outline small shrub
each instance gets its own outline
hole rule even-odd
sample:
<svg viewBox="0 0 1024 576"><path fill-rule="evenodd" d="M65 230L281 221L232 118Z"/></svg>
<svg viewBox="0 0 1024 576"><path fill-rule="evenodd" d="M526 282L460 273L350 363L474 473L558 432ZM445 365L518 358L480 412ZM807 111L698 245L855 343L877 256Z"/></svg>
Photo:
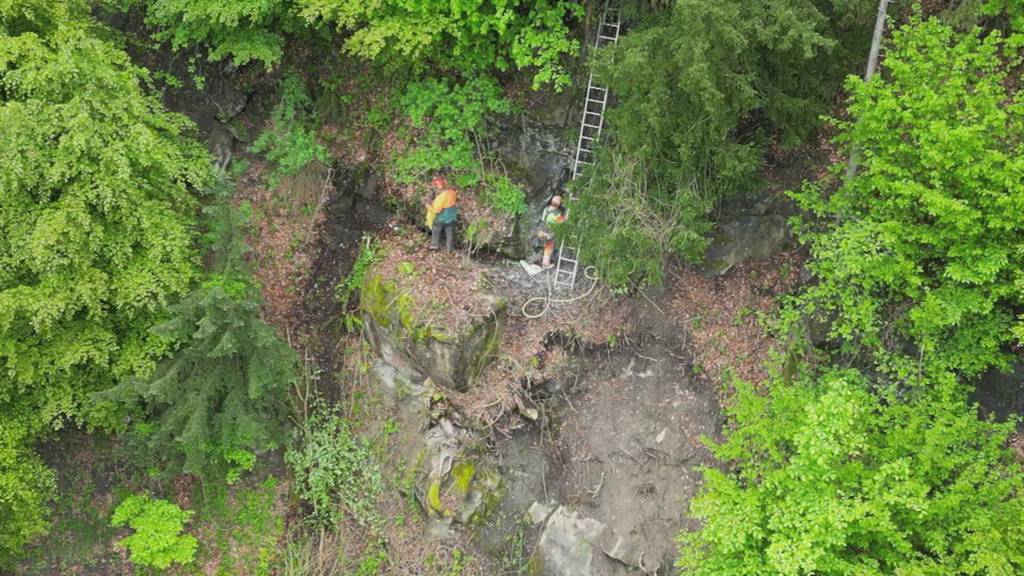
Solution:
<svg viewBox="0 0 1024 576"><path fill-rule="evenodd" d="M485 175L481 197L485 204L504 214L514 215L525 213L527 206L525 196L521 188L514 183L506 176L492 172Z"/></svg>
<svg viewBox="0 0 1024 576"><path fill-rule="evenodd" d="M443 169L452 173L454 185L464 188L479 187L481 200L488 206L502 213L511 215L523 213L526 207L525 197L522 190L506 176L491 170L491 159L477 144L486 140L488 116L512 113L512 105L503 95L496 81L488 77L481 77L453 86L446 82L432 79L411 84L398 103L412 127L421 132L415 136L415 147L397 159L396 165L398 180L408 183L415 182L428 173Z"/></svg>
<svg viewBox="0 0 1024 576"><path fill-rule="evenodd" d="M315 131L308 126L308 119L312 106L312 101L306 93L300 77L294 74L288 74L282 81L281 101L274 110L271 117L272 127L266 131L253 143L251 150L256 153L264 154L274 166L268 182L273 187L277 186L282 177L295 175L304 167L315 160L326 164L328 160L327 150L318 142Z"/></svg>
<svg viewBox="0 0 1024 576"><path fill-rule="evenodd" d="M366 525L374 521L374 506L383 489L381 471L374 461L370 444L352 433L347 422L336 412L318 412L308 419L301 433L299 446L288 451L285 457L295 479L295 489L300 498L312 507L308 520L318 527L331 527L337 525L342 510L349 513L357 522Z"/></svg>
<svg viewBox="0 0 1024 576"><path fill-rule="evenodd" d="M168 568L173 564L189 564L194 558L197 546L196 537L182 533L184 526L193 515L192 511L184 510L169 501L161 499L152 499L147 495L130 495L115 510L111 520L111 526L119 527L127 525L135 532L122 539L119 543L129 550L131 562L138 566L157 568L163 570Z"/></svg>

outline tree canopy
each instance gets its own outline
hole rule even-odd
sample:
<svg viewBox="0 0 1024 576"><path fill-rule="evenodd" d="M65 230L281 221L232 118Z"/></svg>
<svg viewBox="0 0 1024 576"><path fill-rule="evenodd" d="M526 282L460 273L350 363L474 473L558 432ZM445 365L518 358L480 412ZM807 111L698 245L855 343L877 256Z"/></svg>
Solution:
<svg viewBox="0 0 1024 576"><path fill-rule="evenodd" d="M848 120L834 122L842 130L837 142L865 151L856 177L835 185L833 177L809 186L794 196L812 216L799 228L814 257L809 266L819 281L801 299L802 306L832 319L832 335L841 340L844 353L855 354L863 347L879 356L879 361L902 373L918 371L920 362L974 376L993 366L1006 366L1005 344L1024 339L1024 324L1018 314L1024 298L1024 152L1020 138L1024 126L1017 91L1007 79L1008 64L1019 63L1020 49L1008 44L999 33L976 30L961 35L939 20L916 21L894 32L881 74L868 83L853 77L846 83L851 95Z"/></svg>
<svg viewBox="0 0 1024 576"><path fill-rule="evenodd" d="M664 260L672 255L698 260L707 244L708 214L718 200L756 188L766 144L773 138L785 144L797 142L816 126L818 118L848 68L848 46L861 44L865 36L845 32L844 24L863 21L865 2L798 2L783 0L768 2L677 0L665 8L651 10L617 45L598 55L595 69L600 83L609 87L617 100L607 113L609 140L598 152L597 166L587 169L569 225L610 282L622 285L629 280L659 283Z"/></svg>
<svg viewBox="0 0 1024 576"><path fill-rule="evenodd" d="M149 75L131 63L123 51L94 34L77 3L0 3L0 139L5 143L0 152L0 250L0 456L0 520L0 556L6 556L43 527L43 505L53 486L52 477L31 452L31 444L48 428L59 427L69 419L113 427L120 423L110 406L91 401L91 393L108 388L119 378L151 370L157 357L165 351L168 342L148 329L164 312L164 305L186 292L199 271L192 233L196 192L207 184L211 172L207 153L190 135L193 126L184 117L168 113L143 89Z"/></svg>
<svg viewBox="0 0 1024 576"><path fill-rule="evenodd" d="M1024 570L1024 472L1004 445L1014 423L997 424L977 418L977 407L967 404L963 391L950 377L918 384L923 393L903 399L894 387L877 394L869 391L869 381L857 371L830 369L820 375L804 373L795 381L774 380L765 395L740 382L733 405L728 411L732 426L713 452L730 470L705 469L703 490L691 505L691 513L706 523L700 531L680 535L683 552L678 565L696 576L745 576L772 574L862 575L917 574L947 574L1010 575Z"/></svg>
<svg viewBox="0 0 1024 576"><path fill-rule="evenodd" d="M570 83L561 58L578 54L578 43L569 33L568 23L582 15L581 4L570 0L476 0L456 2L389 0L368 3L362 0L249 0L242 2L223 2L216 0L128 0L129 5L142 5L150 23L160 28L159 37L170 40L176 48L200 44L208 46L213 59L231 58L237 66L258 60L269 68L279 62L288 35L336 30L342 37L342 45L345 52L369 59L398 59L406 66L431 65L466 74L523 69L534 70L534 87L550 84L560 88Z"/></svg>

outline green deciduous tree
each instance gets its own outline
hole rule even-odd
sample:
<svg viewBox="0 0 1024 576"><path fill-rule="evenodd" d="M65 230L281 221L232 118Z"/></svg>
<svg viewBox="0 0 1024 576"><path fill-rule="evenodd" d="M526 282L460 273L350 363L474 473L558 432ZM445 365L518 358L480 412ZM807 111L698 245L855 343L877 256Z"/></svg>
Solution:
<svg viewBox="0 0 1024 576"><path fill-rule="evenodd" d="M843 132L837 141L864 151L858 175L836 188L831 179L808 186L794 197L821 223L806 222L800 230L814 257L809 266L819 281L802 296L802 307L832 319L832 335L842 340L843 351L852 354L867 348L887 368L904 374L916 372L922 365L974 375L1007 361L1002 347L1013 340L1024 341L1024 323L1015 316L1024 302L1024 170L1024 116L1015 90L1009 89L1005 62L1019 62L1019 53L1005 48L1001 36L976 30L962 35L936 20L914 22L894 33L882 74L867 84L856 78L849 80L851 121L836 122Z"/></svg>
<svg viewBox="0 0 1024 576"><path fill-rule="evenodd" d="M16 421L13 414L4 413L0 419L0 568L4 568L15 558L26 543L47 531L48 502L52 497L56 488L53 474L30 448L24 434L28 426Z"/></svg>
<svg viewBox="0 0 1024 576"><path fill-rule="evenodd" d="M606 115L610 142L581 184L570 221L589 252L585 257L599 264L603 275L619 285L631 274L651 283L659 281L663 254L676 253L692 260L700 256L706 244L707 214L717 200L755 186L766 142L772 137L788 145L802 140L817 124L817 118L848 68L847 44L857 44L869 35L863 8L869 2L846 2L775 0L769 2L676 0L670 7L651 11L621 38L618 45L597 56L596 69L599 83L608 85L616 98ZM862 34L844 34L846 26ZM664 249L649 251L651 246L664 245Z"/></svg>
<svg viewBox="0 0 1024 576"><path fill-rule="evenodd" d="M0 36L0 138L4 143L0 156L0 304L0 410L16 404L34 413L38 422L48 423L90 411L87 393L108 387L118 378L151 368L154 357L165 349L165 342L147 330L169 299L185 291L197 272L192 229L195 189L205 184L210 173L208 156L200 146L186 137L192 125L182 117L163 112L158 102L141 92L142 71L132 66L123 52L75 27L62 27L46 37L30 34Z"/></svg>
<svg viewBox="0 0 1024 576"><path fill-rule="evenodd" d="M149 326L162 315L165 303L185 292L198 271L192 228L195 190L206 185L210 172L208 155L189 135L193 126L182 116L165 113L157 100L144 93L145 72L131 65L125 53L94 35L83 5L73 2L0 2L0 230L0 484L0 562L5 561L31 536L45 529L45 501L52 495L53 478L30 449L44 432L72 418L98 425L117 425L113 412L90 399L90 393L112 386L119 378L152 369L155 358L166 350L167 341L149 332Z"/></svg>
<svg viewBox="0 0 1024 576"><path fill-rule="evenodd" d="M390 0L367 2L363 0L250 0L226 2L214 0L110 0L124 7L143 6L148 23L159 28L157 37L171 41L174 48L198 45L209 46L211 59L231 58L237 66L256 60L269 67L280 61L288 34L335 29L342 34L345 52L370 59L389 59L404 66L440 66L450 71L474 74L515 69L534 69L534 88L549 84L561 88L569 83L569 77L562 65L562 57L576 55L579 43L570 35L569 24L583 13L579 2L568 0L468 0L453 2Z"/></svg>
<svg viewBox="0 0 1024 576"><path fill-rule="evenodd" d="M290 17L292 0L233 0L229 2L218 0L122 0L122 6L144 5L147 22L158 28L156 38L170 41L174 50L201 44L210 48L209 57L214 60L230 58L235 65L243 65L252 61L260 62L269 69L281 59L286 34L294 29L294 19Z"/></svg>
<svg viewBox="0 0 1024 576"><path fill-rule="evenodd" d="M535 69L534 88L550 83L559 88L571 81L561 64L561 57L578 53L578 42L570 36L568 22L583 15L581 4L570 0L469 0L446 2L427 0L386 0L378 2L366 2L362 0L296 0L299 14L310 23L326 22L349 34L345 41L345 51L371 59L398 56L405 62L435 64L450 70L471 74L514 69Z"/></svg>
<svg viewBox="0 0 1024 576"><path fill-rule="evenodd" d="M775 380L764 397L747 384L739 384L725 441L714 447L715 454L730 470L706 469L704 486L691 507L692 514L706 523L699 531L680 535L683 551L679 565L695 576L814 575L825 576L913 574L1003 576L1024 571L1024 475L1005 443L1014 426L979 420L974 406L968 406L961 388L948 376L919 387L925 392L905 399L891 393L879 397L867 391L866 379L854 371L831 371L815 378L804 376L792 384Z"/></svg>

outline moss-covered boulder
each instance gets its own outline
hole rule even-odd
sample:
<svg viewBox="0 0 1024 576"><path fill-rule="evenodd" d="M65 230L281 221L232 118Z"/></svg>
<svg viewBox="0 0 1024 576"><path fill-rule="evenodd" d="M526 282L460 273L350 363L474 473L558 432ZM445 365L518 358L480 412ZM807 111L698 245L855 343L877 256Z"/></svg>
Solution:
<svg viewBox="0 0 1024 576"><path fill-rule="evenodd" d="M499 329L505 314L505 303L482 292L473 293L476 309L473 316L464 322L453 324L427 320L425 310L432 310L434 316L445 317L444 307L454 305L450 302L424 302L417 299L417 293L405 289L401 280L390 279L376 271L367 274L362 288L361 299L364 323L364 334L374 351L385 361L396 366L410 367L431 378L435 383L452 390L465 391L496 355L499 339ZM430 278L412 278L416 282L429 282Z"/></svg>
<svg viewBox="0 0 1024 576"><path fill-rule="evenodd" d="M495 510L503 495L503 489L499 472L484 459L477 456L481 443L466 431L449 426L439 425L426 433L425 457L421 463L422 467L417 487L419 500L425 513L430 517L448 524L476 525L480 523Z"/></svg>

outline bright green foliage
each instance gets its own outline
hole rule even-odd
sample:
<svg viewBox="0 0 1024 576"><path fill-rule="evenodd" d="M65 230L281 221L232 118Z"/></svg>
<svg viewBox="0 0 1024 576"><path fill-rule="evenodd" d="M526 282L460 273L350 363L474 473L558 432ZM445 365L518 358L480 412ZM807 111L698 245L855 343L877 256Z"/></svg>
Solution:
<svg viewBox="0 0 1024 576"><path fill-rule="evenodd" d="M396 57L407 63L427 63L471 75L488 72L495 68L500 71L531 68L536 70L533 83L535 89L549 83L559 88L569 84L570 78L561 65L561 57L578 53L579 43L570 37L567 22L582 15L580 3L567 0L466 0L447 2L428 0L387 0L372 2L361 0L296 0L301 16L311 23L324 22L350 33L344 43L346 52L367 58Z"/></svg>
<svg viewBox="0 0 1024 576"><path fill-rule="evenodd" d="M275 446L281 437L288 391L295 378L296 359L293 352L259 316L259 292L244 268L243 257L246 251L243 236L248 210L234 208L226 198L205 209L210 228L212 272L206 280L181 301L169 307L168 319L152 328L161 337L176 344L174 355L159 364L152 379L132 379L105 393L104 397L144 408L155 419L154 426L143 426L144 437L154 454L161 454L168 461L181 461L183 471L205 476L226 471L230 480L252 466L254 452Z"/></svg>
<svg viewBox="0 0 1024 576"><path fill-rule="evenodd" d="M157 39L169 40L175 50L198 44L210 46L210 59L219 60L230 57L235 65L241 66L251 61L259 61L269 68L280 60L283 50L284 34L292 28L289 15L290 0L125 0L126 5L145 4L147 23L161 29L156 35Z"/></svg>
<svg viewBox="0 0 1024 576"><path fill-rule="evenodd" d="M54 2L50 0L0 0L0 26L4 31L5 35L15 36L27 32L34 32L38 34L46 34L56 29L63 24L80 17L84 12L85 6L80 0L66 0L62 2Z"/></svg>
<svg viewBox="0 0 1024 576"><path fill-rule="evenodd" d="M340 512L345 511L363 525L374 521L374 511L378 498L383 490L382 477L369 443L353 433L344 419L336 413L322 411L314 414L305 424L297 446L286 453L285 458L295 479L295 492L312 507L308 519L320 527L335 526L340 519Z"/></svg>
<svg viewBox="0 0 1024 576"><path fill-rule="evenodd" d="M295 175L308 164L315 160L327 164L329 160L327 151L317 140L316 131L308 125L313 102L306 93L300 77L294 74L284 76L281 87L281 101L274 110L271 117L272 126L253 143L252 152L265 154L274 166L270 179L270 185L276 187L282 177Z"/></svg>
<svg viewBox="0 0 1024 576"><path fill-rule="evenodd" d="M167 300L185 291L197 272L192 239L193 190L207 183L210 173L208 157L199 145L185 137L192 127L183 117L162 112L157 101L143 94L139 86L144 72L130 65L125 53L77 28L61 28L45 38L34 35L0 36L0 78L2 82L0 118L0 213L0 338L0 405L6 413L14 401L46 424L64 416L81 414L86 392L110 386L116 378L151 369L153 357L165 348L164 342L147 331Z"/></svg>
<svg viewBox="0 0 1024 576"><path fill-rule="evenodd" d="M1013 315L1024 303L1024 147L1019 136L1024 132L1024 117L1015 92L1009 92L1003 60L1019 57L1003 51L999 35L959 34L938 21L914 22L894 33L884 64L885 72L868 84L852 78L847 85L852 95L849 122L836 122L843 131L838 142L864 150L858 175L833 191L828 179L793 196L823 222L823 230L805 226L801 238L810 244L814 259L809 266L820 281L801 298L804 308L832 317L832 335L842 340L844 352L854 354L866 346L888 369L914 374L923 365L973 375L1007 361L1000 349L1012 340L1024 341L1024 323ZM903 344L909 340L916 348L907 359Z"/></svg>
<svg viewBox="0 0 1024 576"><path fill-rule="evenodd" d="M369 59L393 58L405 65L432 65L467 74L515 69L534 69L534 89L549 83L560 89L571 81L560 60L578 53L579 43L570 35L569 22L583 15L582 5L571 0L465 0L461 2L389 0L370 2L362 0L232 0L120 0L121 8L143 4L149 24L159 27L158 38L170 41L175 49L199 44L209 46L211 59L231 58L237 66L256 60L269 68L281 59L287 34L318 30L328 25L344 34L344 51Z"/></svg>
<svg viewBox="0 0 1024 576"><path fill-rule="evenodd" d="M823 576L917 574L1006 576L1024 571L1024 473L1004 444L1014 425L981 421L951 378L930 382L924 395L905 400L891 394L880 398L867 391L867 381L854 371L832 371L813 380L805 377L793 384L775 381L763 397L749 385L739 383L734 405L728 411L734 425L726 433L726 440L713 448L717 458L737 468L733 472L705 469L705 485L691 507L692 514L706 523L700 531L680 535L683 552L678 565L694 576L814 575Z"/></svg>
<svg viewBox="0 0 1024 576"><path fill-rule="evenodd" d="M55 489L54 475L25 444L25 439L18 436L18 428L5 421L0 423L0 568L6 567L32 538L45 533L49 525L47 521L47 503L53 496Z"/></svg>
<svg viewBox="0 0 1024 576"><path fill-rule="evenodd" d="M6 562L28 538L45 530L45 502L53 495L53 478L29 448L45 432L73 417L97 425L116 425L115 415L90 399L90 393L108 388L121 378L151 370L156 357L166 350L167 342L148 331L168 301L186 291L197 272L192 226L196 204L192 192L207 183L210 173L208 155L189 136L193 127L184 117L165 113L157 100L143 93L144 71L131 65L125 53L94 35L84 22L84 6L73 2L0 2L0 222L0 562Z"/></svg>
<svg viewBox="0 0 1024 576"><path fill-rule="evenodd" d="M513 110L511 104L503 95L500 86L491 77L481 77L454 86L447 81L431 79L410 84L399 104L416 132L413 149L396 159L398 178L405 182L415 182L439 170L447 170L452 174L454 184L460 187L476 187L485 204L505 214L520 214L526 209L524 193L506 175L489 169L490 159L479 143L486 140L488 118L493 115L508 114Z"/></svg>
<svg viewBox="0 0 1024 576"><path fill-rule="evenodd" d="M617 99L607 112L608 152L599 155L593 171L585 176L571 210L570 227L588 249L586 257L599 265L602 276L621 286L629 276L635 281L659 282L663 257L674 253L691 260L698 259L706 246L707 214L718 199L755 188L766 141L772 137L787 145L801 141L817 124L817 118L840 83L848 59L844 42L855 42L840 36L843 27L869 34L862 10L869 1L847 2L776 0L766 2L677 0L670 7L651 10L615 46L597 57L596 70L600 83L608 85Z"/></svg>
<svg viewBox="0 0 1024 576"><path fill-rule="evenodd" d="M198 543L195 537L181 532L193 514L166 500L160 499L152 499L147 495L130 495L114 511L110 525L117 527L128 525L135 532L119 541L130 553L130 561L136 565L164 570L175 564L188 564L193 560Z"/></svg>

